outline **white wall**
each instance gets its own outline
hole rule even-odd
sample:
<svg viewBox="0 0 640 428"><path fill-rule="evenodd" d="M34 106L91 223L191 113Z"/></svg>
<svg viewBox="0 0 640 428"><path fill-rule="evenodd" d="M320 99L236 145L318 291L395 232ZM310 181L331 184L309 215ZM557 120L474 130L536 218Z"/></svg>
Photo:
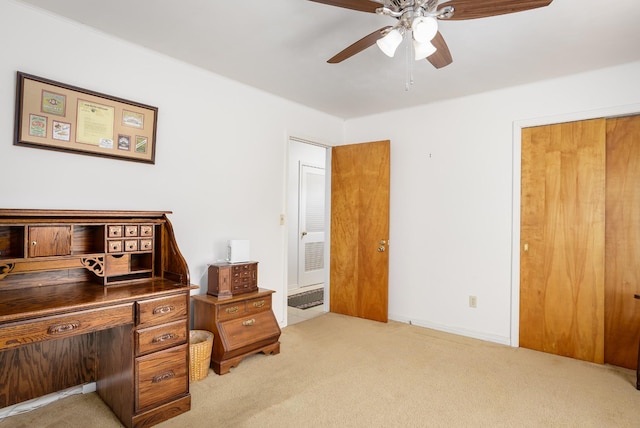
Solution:
<svg viewBox="0 0 640 428"><path fill-rule="evenodd" d="M224 257L227 239L251 239L251 257L259 262L259 285L277 291L273 310L281 324L285 321L286 297L285 227L279 225L280 214L286 211L285 189L287 142L289 134L333 144L342 140L343 126L342 120L281 99L48 14L12 1L1 1L0 6L0 53L0 154L1 206L7 208L33 208L169 210L179 246L189 265L192 283L203 286L198 293L206 292L206 264ZM103 93L158 107L157 149L155 165L145 164L14 146L13 134L16 70Z"/></svg>
<svg viewBox="0 0 640 428"><path fill-rule="evenodd" d="M519 213L519 194L513 172L519 165L519 147L514 161L514 123L534 120L539 123L556 122L558 117L592 117L594 110L622 110L640 102L640 61L618 67L427 105L421 107L351 120L346 123L345 143L391 139L391 192L389 317L393 319L507 344L517 335L517 322L512 325L512 307L517 321L517 295L512 303L512 291L517 294L518 284L512 289L512 262L518 270L519 259L518 242L513 243L512 216ZM469 295L477 296L477 309L469 308ZM519 228L517 215L515 230Z"/></svg>

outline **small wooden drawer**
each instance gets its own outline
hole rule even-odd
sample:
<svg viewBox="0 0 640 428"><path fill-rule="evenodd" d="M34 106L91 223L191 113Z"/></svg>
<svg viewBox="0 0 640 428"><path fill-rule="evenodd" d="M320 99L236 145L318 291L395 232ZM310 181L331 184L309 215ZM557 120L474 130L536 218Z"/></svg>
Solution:
<svg viewBox="0 0 640 428"><path fill-rule="evenodd" d="M130 258L131 258L129 254L122 254L118 255L106 255L106 274L107 276L128 274L130 270Z"/></svg>
<svg viewBox="0 0 640 428"><path fill-rule="evenodd" d="M119 226L108 226L108 237L111 238L123 237L122 230L122 226L117 225Z"/></svg>
<svg viewBox="0 0 640 428"><path fill-rule="evenodd" d="M173 348L136 358L136 387L135 406L137 412L148 407L179 396L188 393L189 382L187 345L182 345Z"/></svg>
<svg viewBox="0 0 640 428"><path fill-rule="evenodd" d="M144 237L149 237L153 236L153 226L151 225L140 225L140 231L139 236Z"/></svg>
<svg viewBox="0 0 640 428"><path fill-rule="evenodd" d="M234 272L232 278L232 279L235 283L236 281L247 282L251 281L252 279L251 271L241 271L237 272Z"/></svg>
<svg viewBox="0 0 640 428"><path fill-rule="evenodd" d="M246 312L249 314L251 313L255 313L271 309L271 295L259 298L251 299L247 301L247 308Z"/></svg>
<svg viewBox="0 0 640 428"><path fill-rule="evenodd" d="M222 304L218 306L218 320L233 319L242 316L246 313L246 301L239 301L234 303Z"/></svg>
<svg viewBox="0 0 640 428"><path fill-rule="evenodd" d="M133 237L138 236L138 225L126 225L125 228L125 236L128 237Z"/></svg>
<svg viewBox="0 0 640 428"><path fill-rule="evenodd" d="M138 241L136 240L125 240L124 243L125 251L129 252L133 252L138 251Z"/></svg>
<svg viewBox="0 0 640 428"><path fill-rule="evenodd" d="M118 306L102 308L42 318L37 320L17 323L3 326L0 348L4 349L11 348L30 343L67 337L105 329L131 322L133 318L132 304L123 304Z"/></svg>
<svg viewBox="0 0 640 428"><path fill-rule="evenodd" d="M265 311L234 319L219 323L219 334L228 346L227 350L231 352L244 348L254 346L262 341L267 341L270 339L279 337L280 330L272 311Z"/></svg>
<svg viewBox="0 0 640 428"><path fill-rule="evenodd" d="M187 314L187 298L183 295L178 296L166 297L136 302L137 310L137 325L156 325L172 321L176 321L186 318Z"/></svg>
<svg viewBox="0 0 640 428"><path fill-rule="evenodd" d="M251 275L251 272L255 272L257 269L257 263L248 263L244 264L240 264L232 266L232 270L234 273L243 273L246 275Z"/></svg>
<svg viewBox="0 0 640 428"><path fill-rule="evenodd" d="M231 289L233 294L249 293L250 292L257 291L257 285L253 284L249 282L243 282L239 283L233 283Z"/></svg>
<svg viewBox="0 0 640 428"><path fill-rule="evenodd" d="M141 251L145 251L150 250L153 248L153 240L147 239L142 239L144 240L140 240L139 248Z"/></svg>
<svg viewBox="0 0 640 428"><path fill-rule="evenodd" d="M183 320L145 329L138 329L135 334L136 338L136 355L142 355L181 344L186 343L188 331L187 324L187 320Z"/></svg>
<svg viewBox="0 0 640 428"><path fill-rule="evenodd" d="M109 241L108 242L108 252L111 253L122 252L123 250L123 245L122 241L118 240L111 240Z"/></svg>

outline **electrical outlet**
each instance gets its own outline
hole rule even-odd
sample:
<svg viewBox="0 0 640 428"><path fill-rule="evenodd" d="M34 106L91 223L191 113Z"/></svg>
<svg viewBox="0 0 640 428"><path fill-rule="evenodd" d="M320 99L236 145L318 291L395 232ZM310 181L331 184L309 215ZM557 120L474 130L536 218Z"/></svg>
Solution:
<svg viewBox="0 0 640 428"><path fill-rule="evenodd" d="M469 296L469 307L473 308L477 308L477 296Z"/></svg>

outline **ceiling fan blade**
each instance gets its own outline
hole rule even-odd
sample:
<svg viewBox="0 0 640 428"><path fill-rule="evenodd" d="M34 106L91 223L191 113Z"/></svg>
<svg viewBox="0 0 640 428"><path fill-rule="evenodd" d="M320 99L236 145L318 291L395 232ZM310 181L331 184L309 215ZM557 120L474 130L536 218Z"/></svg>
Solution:
<svg viewBox="0 0 640 428"><path fill-rule="evenodd" d="M378 2L370 0L308 0L315 2L359 11L375 13L377 9L383 6L382 2Z"/></svg>
<svg viewBox="0 0 640 428"><path fill-rule="evenodd" d="M554 0L453 0L442 3L438 7L439 11L448 6L453 6L454 13L450 20L463 20L481 18L518 12L547 6Z"/></svg>
<svg viewBox="0 0 640 428"><path fill-rule="evenodd" d="M426 58L434 67L438 69L447 66L453 62L449 49L445 41L440 32L439 31L431 42L437 49L435 53Z"/></svg>
<svg viewBox="0 0 640 428"><path fill-rule="evenodd" d="M387 26L375 31L354 43L337 54L334 57L330 58L327 62L332 64L341 62L371 46L379 39L386 35L386 31L392 28L391 26Z"/></svg>

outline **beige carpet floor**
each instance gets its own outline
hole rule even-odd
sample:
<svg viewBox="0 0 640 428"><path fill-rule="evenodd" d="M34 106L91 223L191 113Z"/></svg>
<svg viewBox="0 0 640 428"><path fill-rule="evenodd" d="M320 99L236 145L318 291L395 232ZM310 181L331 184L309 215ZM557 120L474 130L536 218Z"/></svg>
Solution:
<svg viewBox="0 0 640 428"><path fill-rule="evenodd" d="M380 323L333 314L324 314L308 321L284 328L281 338L281 352L278 356L252 355L226 375L217 377L211 370L208 378L191 383L192 411L162 423L158 427L579 427L640 427L640 391L635 390L635 371L610 366L594 364L520 348L514 348L439 332L398 322ZM0 422L0 427L120 427L118 421L95 393L72 396L31 412L9 417Z"/></svg>

